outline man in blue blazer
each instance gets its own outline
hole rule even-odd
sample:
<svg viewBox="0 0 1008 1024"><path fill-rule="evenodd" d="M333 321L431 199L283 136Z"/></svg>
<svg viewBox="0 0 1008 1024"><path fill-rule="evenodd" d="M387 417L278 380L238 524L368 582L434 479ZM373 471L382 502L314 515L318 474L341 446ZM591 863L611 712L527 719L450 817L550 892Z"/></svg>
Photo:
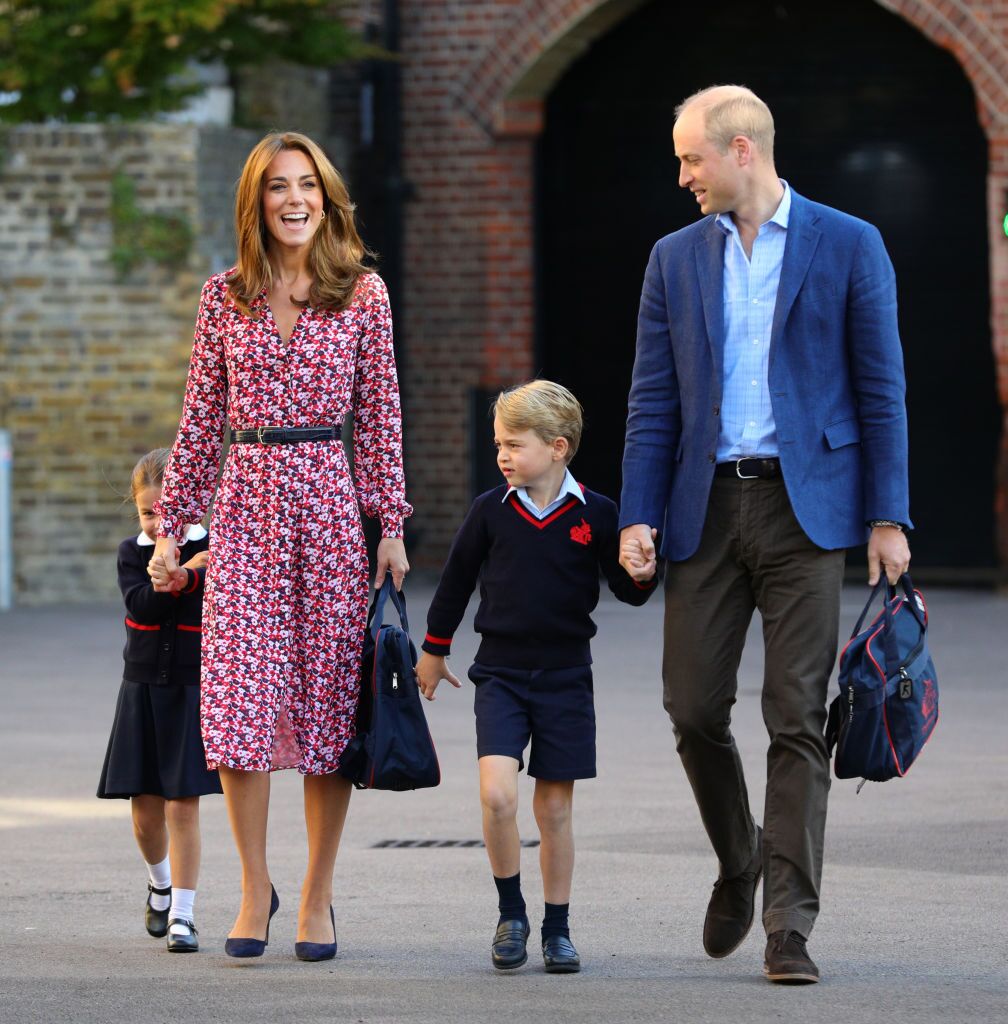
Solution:
<svg viewBox="0 0 1008 1024"><path fill-rule="evenodd" d="M623 467L621 561L637 580L653 575L657 549L665 560L664 703L674 725L678 749L720 867L703 928L704 949L713 957L726 956L741 944L753 922L756 887L764 879L765 975L776 982L816 982L820 975L805 946L818 912L829 772L824 736L828 682L836 654L845 548L868 541L869 583L883 570L893 582L910 565L905 388L893 270L878 231L863 221L803 198L777 176L773 159L773 119L767 106L747 88L720 85L695 94L677 108L673 134L682 187L691 189L705 218L658 241L651 254L642 291ZM757 607L763 620L765 663L762 708L770 739L763 829L754 824L730 720L746 630Z"/></svg>

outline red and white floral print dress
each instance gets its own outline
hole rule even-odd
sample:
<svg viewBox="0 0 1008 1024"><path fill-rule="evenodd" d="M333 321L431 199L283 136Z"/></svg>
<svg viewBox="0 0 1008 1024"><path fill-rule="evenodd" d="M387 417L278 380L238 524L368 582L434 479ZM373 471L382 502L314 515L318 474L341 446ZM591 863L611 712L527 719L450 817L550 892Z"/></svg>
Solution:
<svg viewBox="0 0 1008 1024"><path fill-rule="evenodd" d="M340 314L304 307L285 346L263 293L247 317L230 303L224 273L211 277L202 290L181 421L164 478L159 509L162 535L183 538L188 524L201 522L214 493L225 422L232 429L337 425L354 414L354 485L342 441L273 445L237 443L230 448L213 505L209 561L204 599L200 722L209 766L261 771L297 765L304 774L332 773L352 733L359 687L358 674L369 596L368 562L358 507L381 520L383 537L401 537L404 519L413 511L404 496L400 409L387 290L376 273L361 276L353 303Z"/></svg>

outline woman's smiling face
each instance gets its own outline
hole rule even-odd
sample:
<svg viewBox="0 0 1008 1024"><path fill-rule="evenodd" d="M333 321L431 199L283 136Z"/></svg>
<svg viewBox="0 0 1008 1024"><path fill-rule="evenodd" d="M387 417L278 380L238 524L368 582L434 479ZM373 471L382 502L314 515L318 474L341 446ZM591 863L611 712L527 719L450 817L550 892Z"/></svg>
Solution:
<svg viewBox="0 0 1008 1024"><path fill-rule="evenodd" d="M269 236L275 243L287 247L300 248L310 243L322 220L324 193L315 166L305 153L296 149L282 150L271 162L265 172L262 191L262 206L263 220Z"/></svg>

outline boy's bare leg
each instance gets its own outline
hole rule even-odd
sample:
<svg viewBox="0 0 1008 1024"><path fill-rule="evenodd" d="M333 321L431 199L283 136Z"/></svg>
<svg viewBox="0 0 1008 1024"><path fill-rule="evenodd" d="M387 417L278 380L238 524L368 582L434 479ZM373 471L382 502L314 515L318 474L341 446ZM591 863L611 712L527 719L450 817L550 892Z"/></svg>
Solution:
<svg viewBox="0 0 1008 1024"><path fill-rule="evenodd" d="M516 819L517 811L517 779L519 762L510 756L488 755L479 759L480 789L484 841L494 877L507 878L520 872L520 842Z"/></svg>
<svg viewBox="0 0 1008 1024"><path fill-rule="evenodd" d="M536 779L533 808L541 837L540 860L544 886L545 910L541 932L542 936L544 965L547 973L575 973L581 970L580 958L570 939L569 922L569 905L574 862L574 846L572 822L573 781L555 781Z"/></svg>
<svg viewBox="0 0 1008 1024"><path fill-rule="evenodd" d="M574 864L574 844L572 820L573 781L555 781L536 779L533 801L533 812L541 834L540 861L543 881L545 902L553 904L569 904Z"/></svg>

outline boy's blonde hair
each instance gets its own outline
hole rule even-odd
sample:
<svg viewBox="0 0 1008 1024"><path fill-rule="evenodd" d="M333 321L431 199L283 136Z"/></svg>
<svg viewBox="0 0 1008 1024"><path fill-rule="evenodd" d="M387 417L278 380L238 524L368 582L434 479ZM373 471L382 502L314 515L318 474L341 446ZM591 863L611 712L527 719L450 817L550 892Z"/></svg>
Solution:
<svg viewBox="0 0 1008 1024"><path fill-rule="evenodd" d="M583 411L579 402L569 390L552 381L537 379L502 391L491 405L491 415L499 418L508 427L515 430L532 430L546 444L550 444L558 437L565 437L569 446L566 463L572 460L579 446L583 428Z"/></svg>

